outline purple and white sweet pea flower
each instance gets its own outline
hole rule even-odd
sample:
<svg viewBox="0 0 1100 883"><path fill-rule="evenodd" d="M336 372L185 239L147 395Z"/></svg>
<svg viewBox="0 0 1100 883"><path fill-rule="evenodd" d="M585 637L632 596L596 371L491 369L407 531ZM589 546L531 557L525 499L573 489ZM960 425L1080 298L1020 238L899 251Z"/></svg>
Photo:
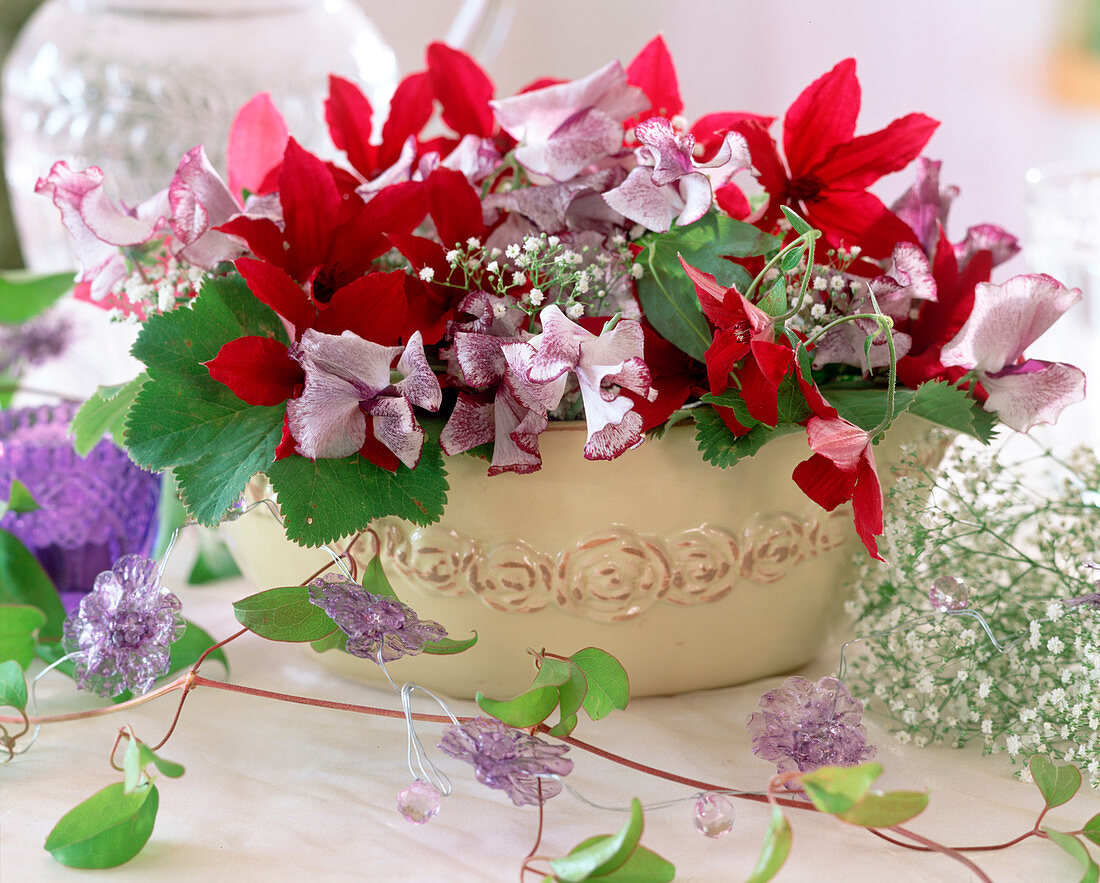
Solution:
<svg viewBox="0 0 1100 883"><path fill-rule="evenodd" d="M584 78L489 102L501 128L519 142L514 152L516 160L530 173L558 181L567 181L592 164L619 152L622 148L623 130L622 121L645 110L649 101L640 89L630 85L620 63L613 62Z"/></svg>
<svg viewBox="0 0 1100 883"><path fill-rule="evenodd" d="M76 282L88 284L90 298L95 301L103 300L129 276L129 270L120 248L141 245L166 234L170 208L167 190L162 191L132 209L111 201L105 193L103 171L94 166L82 171L74 171L62 160L53 165L48 175L37 181L34 192L48 196L60 211L63 223L72 237L81 271Z"/></svg>
<svg viewBox="0 0 1100 883"><path fill-rule="evenodd" d="M584 453L586 460L613 459L642 442L642 417L633 409L633 401L619 393L623 388L655 400L657 392L652 388L650 371L643 359L643 332L640 323L629 319L620 320L616 326L597 335L585 329L565 316L557 305L550 305L540 312L541 334L506 354L517 373L524 373L534 384L547 383L564 377L570 371L575 372L583 400L588 432Z"/></svg>
<svg viewBox="0 0 1100 883"><path fill-rule="evenodd" d="M1049 328L1064 312L1081 300L1082 294L1079 289L1067 289L1049 275L1018 275L999 285L981 283L976 286L973 310L960 331L942 350L941 361L944 366L959 366L972 370L988 394L984 409L996 413L1003 423L1020 432L1027 432L1035 424L1055 422L1064 407L1084 399L1085 375L1080 369L1068 364L1023 358L1024 350Z"/></svg>
<svg viewBox="0 0 1100 883"><path fill-rule="evenodd" d="M634 135L641 144L634 152L639 165L633 169L622 184L604 194L605 203L623 216L656 232L667 232L674 221L682 227L699 219L711 208L714 188L723 186L740 170L752 168L747 141L738 133L728 133L714 158L704 163L697 163L693 156L695 137L689 134L677 134L669 120L653 117L637 124Z"/></svg>
<svg viewBox="0 0 1100 883"><path fill-rule="evenodd" d="M384 346L364 339L347 330L338 336L307 329L299 342L290 347L290 355L301 364L306 377L302 395L287 402L288 424L299 454L312 459L348 457L361 449L366 441L367 419L372 421L373 436L409 468L417 466L426 435L416 421L413 406L436 412L443 402L438 380L427 362L420 332L414 332L405 348ZM395 371L403 378L395 384L391 382L391 364L400 355Z"/></svg>
<svg viewBox="0 0 1100 883"><path fill-rule="evenodd" d="M208 270L212 269L222 262L234 260L248 251L237 240L213 228L226 222L241 212L241 208L225 183L210 162L203 148L199 146L185 154L179 165L168 190L169 213L168 223L178 242L173 250L177 257Z"/></svg>

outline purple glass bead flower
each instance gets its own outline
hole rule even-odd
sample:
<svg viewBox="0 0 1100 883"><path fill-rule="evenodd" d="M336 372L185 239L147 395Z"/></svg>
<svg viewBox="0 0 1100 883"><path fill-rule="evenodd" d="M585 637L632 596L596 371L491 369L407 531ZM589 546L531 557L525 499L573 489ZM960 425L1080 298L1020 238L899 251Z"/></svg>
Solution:
<svg viewBox="0 0 1100 883"><path fill-rule="evenodd" d="M762 711L753 713L746 723L752 736L752 750L757 756L776 763L778 774L796 771L809 772L825 765L851 766L873 758L875 748L866 744L866 731L862 724L863 704L852 697L847 687L835 677L824 677L815 683L804 677L789 677L777 688L763 694L758 702Z"/></svg>
<svg viewBox="0 0 1100 883"><path fill-rule="evenodd" d="M78 610L67 619L64 627L63 646L67 653L81 652L74 660L78 687L106 696L115 696L127 690L140 694L148 691L157 678L168 672L170 664L170 645L182 635L186 627L180 612L181 602L172 592L160 585L157 563L136 555L127 555L119 559L111 570L98 574L92 591L80 603Z"/></svg>
<svg viewBox="0 0 1100 883"><path fill-rule="evenodd" d="M539 778L552 775L563 776L572 771L574 762L561 756L568 752L568 746L552 744L491 718L479 717L460 725L448 728L438 744L439 749L449 756L473 764L477 780L492 788L504 790L516 806L539 804L539 784L541 780L541 798L545 800L557 795L562 791L562 783L552 778Z"/></svg>
<svg viewBox="0 0 1100 883"><path fill-rule="evenodd" d="M149 554L155 539L161 479L134 466L125 453L105 438L83 459L76 454L68 437L68 425L77 408L75 403L0 411L0 499L7 496L14 478L24 483L41 508L27 513L8 512L0 521L0 527L11 532L31 551L57 586L66 609L71 613L90 589L98 574L109 569L123 554Z"/></svg>
<svg viewBox="0 0 1100 883"><path fill-rule="evenodd" d="M437 622L419 619L412 609L393 597L368 593L355 582L339 575L327 574L311 582L309 593L311 603L319 607L347 634L346 651L353 655L377 661L380 651L382 661L388 662L406 655L419 654L427 644L447 637L447 631Z"/></svg>

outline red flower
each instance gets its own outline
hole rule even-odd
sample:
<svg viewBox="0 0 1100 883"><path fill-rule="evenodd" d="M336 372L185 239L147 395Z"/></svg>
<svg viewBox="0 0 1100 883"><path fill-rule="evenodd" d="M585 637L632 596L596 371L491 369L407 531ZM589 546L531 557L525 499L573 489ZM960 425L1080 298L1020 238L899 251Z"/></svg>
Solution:
<svg viewBox="0 0 1100 883"><path fill-rule="evenodd" d="M781 205L788 205L805 217L811 225L821 230L831 245L860 245L866 257L887 258L899 241L916 241L915 233L866 188L885 174L903 169L918 155L939 123L920 113L909 114L868 135L854 136L861 99L854 59L846 59L805 89L789 108L784 119L783 139L787 168L782 163L774 140L759 121L748 121L734 126L748 140L759 180L771 198L763 221L773 223L779 218Z"/></svg>
<svg viewBox="0 0 1100 883"><path fill-rule="evenodd" d="M773 427L778 423L777 391L780 383L793 367L795 355L789 346L776 342L773 319L749 301L733 287L726 289L719 285L714 277L689 265L681 259L681 264L694 283L704 313L716 327L713 342L704 355L712 394L718 395L727 389L736 364L744 359L744 363L735 373L750 416ZM731 425L730 429L739 435L739 426ZM723 419L730 425L729 415L723 414Z"/></svg>

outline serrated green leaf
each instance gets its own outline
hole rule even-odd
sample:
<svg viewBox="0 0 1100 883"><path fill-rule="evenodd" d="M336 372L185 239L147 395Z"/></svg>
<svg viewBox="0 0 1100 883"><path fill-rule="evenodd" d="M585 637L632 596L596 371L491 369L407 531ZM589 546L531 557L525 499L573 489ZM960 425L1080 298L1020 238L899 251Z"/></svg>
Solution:
<svg viewBox="0 0 1100 883"><path fill-rule="evenodd" d="M1048 836L1050 840L1078 861L1085 869L1085 874L1081 879L1080 883L1095 883L1100 875L1100 868L1090 855L1086 846L1073 835L1043 827L1042 832Z"/></svg>
<svg viewBox="0 0 1100 883"><path fill-rule="evenodd" d="M694 267L714 275L719 284L728 287L736 285L743 291L750 281L744 269L728 260L724 256L743 257L767 253L778 245L778 240L745 223L711 213L693 224L675 228L665 233L651 235L642 240L643 250L636 259L646 271L637 283L638 295L647 318L660 334L693 358L702 361L712 338L709 326L702 312L694 285L679 265L679 256Z"/></svg>
<svg viewBox="0 0 1100 883"><path fill-rule="evenodd" d="M17 479L12 479L7 500L0 502L0 519L9 512L24 513L35 511L41 508L25 485Z"/></svg>
<svg viewBox="0 0 1100 883"><path fill-rule="evenodd" d="M212 379L203 363L215 357L224 343L242 336L259 335L286 342L286 333L275 313L255 298L239 276L207 282L190 309L179 309L151 317L144 325L132 352L147 365L149 379L138 392L126 418L126 444L134 461L151 470L174 468L183 502L198 523L216 525L240 495L249 478L272 462L282 429L286 406L256 407L239 400L226 386Z"/></svg>
<svg viewBox="0 0 1100 883"><path fill-rule="evenodd" d="M36 635L46 621L45 615L39 608L27 605L2 605L0 609L0 661L14 660L24 670L35 657Z"/></svg>
<svg viewBox="0 0 1100 883"><path fill-rule="evenodd" d="M635 797L631 802L631 816L622 829L614 835L594 839L577 848L567 856L550 861L551 867L559 880L574 883L608 875L624 864L638 844L644 828L644 822L641 804Z"/></svg>
<svg viewBox="0 0 1100 883"><path fill-rule="evenodd" d="M71 421L69 433L73 439L75 451L82 457L86 457L105 435L110 435L119 446L124 445L125 423L129 410L142 386L149 377L144 372L127 384L111 386L101 386L78 410Z"/></svg>
<svg viewBox="0 0 1100 883"><path fill-rule="evenodd" d="M876 763L867 763L850 767L830 766L822 767L802 776L803 788L819 811L836 814L852 809L868 792L871 785L882 773L882 766Z"/></svg>
<svg viewBox="0 0 1100 883"><path fill-rule="evenodd" d="M115 783L103 789L65 814L46 838L45 847L61 865L76 868L107 868L123 864L138 854L152 834L159 802L159 794L153 784L126 794L123 783Z"/></svg>
<svg viewBox="0 0 1100 883"><path fill-rule="evenodd" d="M43 312L73 288L75 273L41 274L32 274L25 271L0 270L0 324L20 324Z"/></svg>
<svg viewBox="0 0 1100 883"><path fill-rule="evenodd" d="M391 473L360 456L312 461L299 456L290 456L273 463L265 469L280 500L287 538L304 545L321 545L353 534L378 517L395 516L422 526L438 520L446 504L448 486L441 451L430 437L425 443L420 462L413 471L400 464L396 473Z"/></svg>
<svg viewBox="0 0 1100 883"><path fill-rule="evenodd" d="M929 798L928 793L908 791L897 791L884 794L868 793L851 808L837 813L838 818L849 823L870 828L890 827L901 824L920 814L928 806Z"/></svg>
<svg viewBox="0 0 1100 883"><path fill-rule="evenodd" d="M791 423L781 423L774 428L761 424L755 425L746 435L734 436L714 409L700 408L693 411L696 422L696 440L702 457L716 467L727 468L742 459L753 456L771 440L801 430L799 425Z"/></svg>
<svg viewBox="0 0 1100 883"><path fill-rule="evenodd" d="M27 688L23 669L16 660L8 660L0 663L0 706L5 706L17 709L21 711L25 710L28 697Z"/></svg>
<svg viewBox="0 0 1100 883"><path fill-rule="evenodd" d="M543 722L552 714L559 701L559 691L557 686L550 685L533 688L509 700L494 700L484 696L479 690L475 696L475 700L480 708L488 714L513 727L522 728L530 727Z"/></svg>
<svg viewBox="0 0 1100 883"><path fill-rule="evenodd" d="M1100 812L1088 820L1081 831L1084 836L1095 844L1100 845Z"/></svg>
<svg viewBox="0 0 1100 883"><path fill-rule="evenodd" d="M423 647L423 652L432 655L455 655L469 649L475 645L479 639L476 631L474 631L471 638L462 640L448 638L444 638L438 641L430 642Z"/></svg>
<svg viewBox="0 0 1100 883"><path fill-rule="evenodd" d="M39 608L45 615L47 621L40 630L40 638L45 641L60 640L66 615L53 582L35 558L19 539L6 530L0 529L0 604L27 605Z"/></svg>
<svg viewBox="0 0 1100 883"><path fill-rule="evenodd" d="M987 411L965 391L951 384L941 381L929 381L918 387L908 409L910 413L950 429L970 435L987 444L992 440L996 433L997 421L996 415Z"/></svg>
<svg viewBox="0 0 1100 883"><path fill-rule="evenodd" d="M573 653L569 659L582 670L587 679L587 691L584 697L583 706L590 719L597 720L607 716L613 709L624 710L627 706L630 698L629 677L623 666L613 655L596 647L589 647Z"/></svg>
<svg viewBox="0 0 1100 883"><path fill-rule="evenodd" d="M233 603L234 615L240 623L258 636L275 641L300 643L321 640L339 628L323 609L310 601L308 587L290 586L265 590Z"/></svg>
<svg viewBox="0 0 1100 883"><path fill-rule="evenodd" d="M363 570L363 575L361 579L361 584L365 591L371 594L390 597L396 600L397 596L385 572L379 556L375 555Z"/></svg>
<svg viewBox="0 0 1100 883"><path fill-rule="evenodd" d="M1081 784L1081 774L1078 768L1071 764L1056 766L1048 757L1036 755L1029 760L1029 769L1035 783L1045 800L1048 807L1052 808L1066 803L1075 795Z"/></svg>
<svg viewBox="0 0 1100 883"><path fill-rule="evenodd" d="M791 830L787 820L779 807L774 807L770 824L765 834L760 855L752 874L745 883L764 883L774 877L785 863L791 847Z"/></svg>

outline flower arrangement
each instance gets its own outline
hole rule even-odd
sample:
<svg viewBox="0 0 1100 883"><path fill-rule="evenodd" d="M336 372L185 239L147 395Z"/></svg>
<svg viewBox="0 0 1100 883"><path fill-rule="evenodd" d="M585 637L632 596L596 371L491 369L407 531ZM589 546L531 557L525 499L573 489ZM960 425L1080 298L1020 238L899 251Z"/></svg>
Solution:
<svg viewBox="0 0 1100 883"><path fill-rule="evenodd" d="M658 37L625 68L615 62L574 83L541 80L506 100L470 58L439 43L429 47L427 68L400 83L379 136L372 128L373 108L353 83L332 77L325 109L331 139L347 164L327 162L298 145L266 95L241 109L231 133L227 184L197 147L185 156L167 189L132 209L108 201L102 171L57 164L37 187L59 206L82 263L76 294L142 324L133 352L147 367L133 382L97 393L72 422L78 448L91 448L107 429L149 470L171 470L193 520L208 525L245 516L241 493L253 473L265 472L276 490L289 538L317 545L366 530L374 518L394 515L422 525L440 517L447 494L446 458L468 453L485 459L489 475L540 469L539 438L553 420L585 419L587 459L616 459L676 422L693 419L701 457L720 467L750 456L777 436L805 432L811 453L793 472L798 487L827 510L852 501L858 535L876 559L884 505L872 447L903 411L988 442L997 419L1024 432L1084 396L1084 376L1074 366L1026 359L1024 350L1081 296L1046 276L1020 276L993 285L990 271L1018 250L1012 235L986 224L952 244L943 228L955 188L940 188L938 163L917 158L937 124L914 113L873 134L855 136L860 91L851 59L807 87L785 114L782 157L767 116L718 112L687 125L671 59ZM538 856L544 802L568 789L571 747L701 792L692 795L695 827L710 838L731 830L733 797L770 804L772 816L753 880L770 880L784 863L792 838L784 809L815 810L900 837L898 845L941 852L988 879L961 851L1002 848L1032 836L1049 839L1096 872L1084 840L1100 843L1100 816L1069 832L1038 827L1047 810L1071 799L1082 779L1077 768L1033 757L1030 768L1045 803L1033 830L1005 845L949 848L902 826L927 806L927 794L870 790L881 771L862 723L863 705L841 678L791 679L764 694L748 723L755 753L778 766L765 791L745 792L646 766L571 737L581 710L596 721L629 702L628 675L612 655L591 646L564 657L542 649L531 689L509 700L477 699L487 717L457 718L442 700L413 683L396 686L403 712L273 692L201 676L206 659L225 661L224 646L243 635L345 649L380 666L406 655L459 653L478 640L456 641L395 596L377 557L364 569L309 577L300 585L264 590L233 605L242 630L218 642L180 615L180 600L162 584L163 564L128 554L115 562L67 619L28 555L22 584L1 587L12 651L0 664L0 703L19 714L0 717L0 745L12 758L29 727L75 716L38 716L22 672L36 653L73 676L80 686L114 698L118 712L178 691L180 705L164 739L152 747L122 728L124 778L75 807L51 830L44 847L63 865L103 868L129 860L151 836L160 798L150 767L172 779L184 769L157 753L172 735L189 692L199 688L406 720L411 783L397 797L398 811L415 825L431 820L450 788L414 729L414 723L449 723L435 747L516 804L538 806L539 835L520 872L558 880L671 880L673 865L641 845L643 806L635 799L620 833L590 839L553 861ZM875 180L918 159L916 182L889 208L866 190ZM0 512L24 516L38 504L14 481ZM439 702L446 716L413 713L408 698L417 689ZM447 132L427 135L437 109ZM953 582L936 602L954 609Z"/></svg>
<svg viewBox="0 0 1100 883"><path fill-rule="evenodd" d="M713 112L688 125L672 62L659 36L625 68L615 62L576 82L537 81L514 97L494 98L494 85L470 58L439 43L428 47L426 69L401 81L379 133L371 104L354 84L333 76L324 114L340 163L325 161L299 145L266 95L242 108L229 135L228 185L197 147L185 156L168 188L132 209L108 201L102 171L57 164L37 187L57 205L79 249L79 294L143 324L133 352L147 371L109 399L118 434L136 463L153 470L173 470L188 512L201 524L219 523L255 472L269 476L294 541L319 545L353 533L381 515L430 524L446 505L446 456L470 453L487 459L489 475L540 469L539 437L553 419L585 419L587 459L616 459L674 422L693 417L702 457L726 467L782 434L805 432L811 455L792 474L800 489L828 510L852 500L857 531L872 557L882 528L882 497L872 447L901 411L989 440L997 418L1018 431L1049 420L1084 394L1084 375L1071 365L1027 359L1024 350L1081 296L1045 275L1018 276L994 285L990 271L1019 250L1014 236L985 224L952 243L944 226L956 189L939 185L939 163L918 157L938 123L914 112L873 133L855 135L860 96L854 61L843 61L804 90L784 115L781 152L770 115ZM867 187L916 160L916 181L889 209ZM92 402L100 420L107 400Z"/></svg>

